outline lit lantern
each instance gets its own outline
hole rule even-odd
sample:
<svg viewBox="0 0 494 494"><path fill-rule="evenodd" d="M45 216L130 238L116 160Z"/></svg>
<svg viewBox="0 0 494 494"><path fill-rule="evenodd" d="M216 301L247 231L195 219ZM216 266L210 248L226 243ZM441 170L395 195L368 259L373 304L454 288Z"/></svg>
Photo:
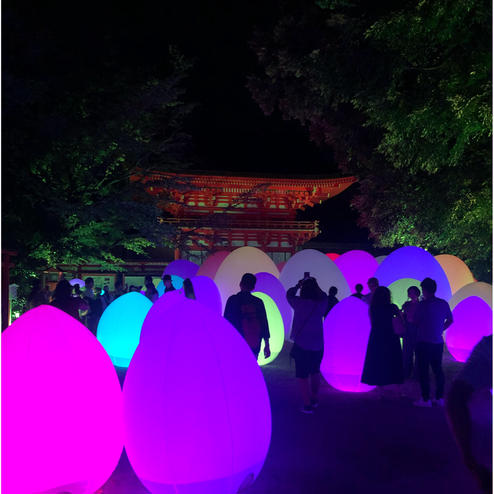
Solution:
<svg viewBox="0 0 494 494"><path fill-rule="evenodd" d="M304 272L309 272L311 277L315 277L321 289L328 293L330 286L336 286L338 290L337 298L342 299L352 294L347 282L340 270L333 261L323 253L313 249L305 249L298 252L288 260L280 276L280 280L286 290L296 285L300 279L304 278Z"/></svg>
<svg viewBox="0 0 494 494"><path fill-rule="evenodd" d="M69 282L71 286L75 286L77 283L81 289L82 288L85 287L85 283L84 281L80 279L75 278L69 281Z"/></svg>
<svg viewBox="0 0 494 494"><path fill-rule="evenodd" d="M468 358L472 350L479 341L485 336L492 334L492 309L480 297L472 296L463 300L457 305L453 311L453 323L447 330L445 334L446 344L451 355L458 361L465 362Z"/></svg>
<svg viewBox="0 0 494 494"><path fill-rule="evenodd" d="M409 246L397 249L387 256L385 260L379 265L374 276L379 280L379 284L385 286L389 286L395 281L404 278L409 278L416 279L421 281L427 277L431 278L436 282L437 286L436 296L447 301L451 298L451 290L447 276L438 261L428 252L420 247Z"/></svg>
<svg viewBox="0 0 494 494"><path fill-rule="evenodd" d="M227 320L195 301L185 299L163 311L156 302L148 314L142 328L150 337L139 345L129 366L124 383L125 448L134 471L149 491L160 493L232 494L253 482L261 470L269 447L271 431L271 416L269 398L262 373L250 349L238 332Z"/></svg>
<svg viewBox="0 0 494 494"><path fill-rule="evenodd" d="M231 252L225 251L218 251L208 256L198 269L196 276L206 276L214 280L214 278L218 269L221 264L230 253Z"/></svg>
<svg viewBox="0 0 494 494"><path fill-rule="evenodd" d="M168 264L164 270L163 275L167 274L174 275L183 279L187 278L191 278L196 275L199 268L197 264L191 261L183 259L175 260Z"/></svg>
<svg viewBox="0 0 494 494"><path fill-rule="evenodd" d="M334 253L327 253L326 256L330 258L333 262L334 261L340 257L340 254Z"/></svg>
<svg viewBox="0 0 494 494"><path fill-rule="evenodd" d="M258 363L262 366L268 364L276 359L283 347L284 341L284 329L282 317L274 300L268 295L265 293L256 291L251 293L263 301L267 316L270 334L270 340L269 338L271 356L266 359L264 356L264 350L265 344L263 339L261 343L261 349L258 358Z"/></svg>
<svg viewBox="0 0 494 494"><path fill-rule="evenodd" d="M26 312L2 333L2 462L2 493L7 494L53 492L93 493L106 482L116 467L123 449L123 428L122 395L118 377L110 359L104 349L89 330L69 315L51 306L43 305Z"/></svg>
<svg viewBox="0 0 494 494"><path fill-rule="evenodd" d="M355 297L348 297L334 306L324 321L324 354L321 366L321 373L328 383L335 388L342 391L357 392L370 391L373 387L360 382L365 359L370 331L370 322L368 312L368 305Z"/></svg>
<svg viewBox="0 0 494 494"><path fill-rule="evenodd" d="M473 276L469 268L462 260L455 256L443 254L434 257L439 263L445 272L448 278L450 284L451 290L453 294L466 285L475 281Z"/></svg>
<svg viewBox="0 0 494 494"><path fill-rule="evenodd" d="M387 256L383 255L381 256L379 256L375 258L377 263L380 264L385 260Z"/></svg>
<svg viewBox="0 0 494 494"><path fill-rule="evenodd" d="M244 273L268 272L279 279L279 272L276 266L270 257L262 251L254 247L242 247L235 250L228 255L220 266L217 272L214 280L221 294L223 311L227 300L231 295L240 292L239 284Z"/></svg>
<svg viewBox="0 0 494 494"><path fill-rule="evenodd" d="M283 320L285 338L288 338L291 331L291 327L293 316L293 310L289 304L286 297L286 291L280 281L274 276L269 273L256 273L255 275L257 279L255 290L259 292L263 292L271 297L275 303L280 313Z"/></svg>
<svg viewBox="0 0 494 494"><path fill-rule="evenodd" d="M122 367L128 366L138 344L139 344L141 328L144 320L148 312L153 304L149 299L140 293L134 292L129 292L115 299L105 310L102 315L98 324L97 333L97 338L103 346L109 355L114 365Z"/></svg>
<svg viewBox="0 0 494 494"><path fill-rule="evenodd" d="M472 296L476 296L480 298L486 302L492 309L492 285L484 282L473 282L463 287L455 293L449 301L450 307L452 311L462 300Z"/></svg>
<svg viewBox="0 0 494 494"><path fill-rule="evenodd" d="M195 298L198 302L208 307L216 313L221 314L222 312L221 299L219 291L216 285L212 279L206 276L196 276L190 279L193 286Z"/></svg>
<svg viewBox="0 0 494 494"><path fill-rule="evenodd" d="M396 304L401 309L403 305L408 299L408 290L411 286L415 286L422 292L420 284L420 281L412 278L404 278L397 280L388 286L391 293L391 297L392 303Z"/></svg>
<svg viewBox="0 0 494 494"><path fill-rule="evenodd" d="M178 290L182 288L183 284L183 278L180 277L176 275L171 275L171 279L173 287ZM156 288L158 292L159 296L163 295L165 289L163 281L161 280L156 287Z"/></svg>
<svg viewBox="0 0 494 494"><path fill-rule="evenodd" d="M373 276L379 265L372 255L362 250L351 250L340 256L334 261L344 276L351 290L355 289L356 284L361 283L365 288L367 280Z"/></svg>

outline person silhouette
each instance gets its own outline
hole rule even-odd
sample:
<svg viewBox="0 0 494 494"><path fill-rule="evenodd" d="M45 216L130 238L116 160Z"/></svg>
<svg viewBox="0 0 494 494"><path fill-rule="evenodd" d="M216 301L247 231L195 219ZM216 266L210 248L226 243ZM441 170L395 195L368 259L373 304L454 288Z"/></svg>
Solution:
<svg viewBox="0 0 494 494"><path fill-rule="evenodd" d="M402 307L403 319L404 319L406 332L403 338L403 354L404 374L404 378L407 379L411 377L414 367L414 356L417 334L417 328L414 320L416 311L419 305L420 289L415 286L410 286L407 291L409 300L404 303Z"/></svg>
<svg viewBox="0 0 494 494"><path fill-rule="evenodd" d="M379 282L377 278L373 277L371 277L370 279L369 277L367 284L370 292L364 295L363 296L362 300L369 305L371 304L371 301L374 293L378 287L379 286Z"/></svg>
<svg viewBox="0 0 494 494"><path fill-rule="evenodd" d="M176 289L173 285L171 275L167 274L166 274L164 275L163 275L162 279L165 289L164 288L164 293L168 293L168 292L176 290Z"/></svg>
<svg viewBox="0 0 494 494"><path fill-rule="evenodd" d="M331 286L328 291L327 303L327 307L324 316L325 318L327 315L331 310L339 301L336 295L338 291L337 287L333 286Z"/></svg>
<svg viewBox="0 0 494 494"><path fill-rule="evenodd" d="M363 285L359 283L355 285L355 293L352 294L352 296L362 300L364 296L362 293L363 289Z"/></svg>

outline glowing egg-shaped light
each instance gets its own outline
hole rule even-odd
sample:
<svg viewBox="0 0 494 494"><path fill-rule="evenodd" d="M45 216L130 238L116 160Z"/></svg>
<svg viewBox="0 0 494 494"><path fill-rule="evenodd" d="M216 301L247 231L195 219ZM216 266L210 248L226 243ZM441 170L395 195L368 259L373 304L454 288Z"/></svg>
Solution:
<svg viewBox="0 0 494 494"><path fill-rule="evenodd" d="M330 258L333 262L334 261L340 257L340 254L334 253L327 253L326 256Z"/></svg>
<svg viewBox="0 0 494 494"><path fill-rule="evenodd" d="M212 279L206 276L196 276L190 279L193 287L196 300L220 315L222 310L220 293L216 285Z"/></svg>
<svg viewBox="0 0 494 494"><path fill-rule="evenodd" d="M415 286L421 291L420 281L412 278L403 278L390 284L388 287L391 292L391 297L392 303L396 304L401 309L403 305L408 299L408 290L411 286Z"/></svg>
<svg viewBox="0 0 494 494"><path fill-rule="evenodd" d="M171 275L172 286L173 285L175 289L180 290L183 286L183 281L184 279L176 275ZM160 281L156 287L156 289L158 292L159 296L163 295L165 289L163 281Z"/></svg>
<svg viewBox="0 0 494 494"><path fill-rule="evenodd" d="M256 273L257 282L255 290L267 294L272 298L281 314L283 321L285 337L286 339L291 331L291 327L293 316L293 311L286 298L286 291L280 281L270 273Z"/></svg>
<svg viewBox="0 0 494 494"><path fill-rule="evenodd" d="M480 297L472 296L463 300L457 305L453 311L453 323L447 330L445 334L446 345L449 351L456 360L463 362L467 360L472 350L479 341L485 336L492 334L492 309Z"/></svg>
<svg viewBox="0 0 494 494"><path fill-rule="evenodd" d="M267 272L279 278L279 272L275 264L269 256L259 249L247 246L239 248L230 253L221 264L217 272L214 280L220 292L222 300L222 306L224 310L228 297L240 291L239 284L243 274L248 273Z"/></svg>
<svg viewBox="0 0 494 494"><path fill-rule="evenodd" d="M280 280L286 290L296 285L299 280L303 278L305 272L309 272L311 276L316 278L320 288L327 293L331 286L336 286L338 290L337 296L340 300L352 294L347 282L340 270L335 263L324 254L314 249L305 249L298 252L288 260L280 276Z"/></svg>
<svg viewBox="0 0 494 494"><path fill-rule="evenodd" d="M329 384L340 391L361 392L370 391L373 387L360 382L365 358L370 331L370 323L368 313L368 305L355 297L348 297L334 306L324 321L324 354L321 366L321 373Z"/></svg>
<svg viewBox="0 0 494 494"><path fill-rule="evenodd" d="M421 248L413 246L406 246L398 249L389 254L376 270L375 277L379 280L379 284L385 286L389 286L395 281L404 278L413 278L421 281L427 277L431 278L436 281L437 287L436 296L447 301L451 298L451 290L447 276L438 261L428 252Z"/></svg>
<svg viewBox="0 0 494 494"><path fill-rule="evenodd" d="M373 276L379 265L372 255L362 250L351 250L341 255L334 261L344 276L351 290L355 290L355 285L359 283L366 287L367 280Z"/></svg>
<svg viewBox="0 0 494 494"><path fill-rule="evenodd" d="M225 251L218 251L208 256L198 269L196 276L206 276L214 280L214 278L218 269L221 264L230 253L231 252Z"/></svg>
<svg viewBox="0 0 494 494"><path fill-rule="evenodd" d="M80 279L75 278L69 281L69 282L71 286L75 286L77 283L81 289L82 288L85 287L85 283L84 281Z"/></svg>
<svg viewBox="0 0 494 494"><path fill-rule="evenodd" d="M168 274L177 276L183 279L187 278L191 278L196 275L199 268L199 265L191 261L183 259L179 259L171 262L166 266L163 272L163 275Z"/></svg>
<svg viewBox="0 0 494 494"><path fill-rule="evenodd" d="M110 476L117 465L123 448L123 428L122 393L115 369L105 350L88 329L69 315L51 306L43 305L26 312L2 333L2 452L2 493L8 494L52 492L94 493Z"/></svg>
<svg viewBox="0 0 494 494"><path fill-rule="evenodd" d="M283 320L279 310L275 302L270 296L262 292L256 291L251 293L262 300L264 304L268 320L270 335L269 343L271 355L266 359L264 356L264 350L265 344L263 339L261 343L261 349L258 358L258 363L262 366L268 364L276 359L283 347L284 341L284 329Z"/></svg>
<svg viewBox="0 0 494 494"><path fill-rule="evenodd" d="M475 280L469 268L462 260L455 256L446 254L442 254L435 257L443 269L449 281L452 293L453 294L466 285L474 282Z"/></svg>
<svg viewBox="0 0 494 494"><path fill-rule="evenodd" d="M473 282L463 287L454 294L449 301L450 307L452 311L462 300L472 296L476 296L480 298L486 302L492 309L492 285L484 282Z"/></svg>
<svg viewBox="0 0 494 494"><path fill-rule="evenodd" d="M103 313L98 324L97 331L97 338L106 350L114 365L122 367L127 367L139 343L142 324L148 312L153 304L149 299L140 293L136 292L129 292L119 297L109 304Z"/></svg>
<svg viewBox="0 0 494 494"><path fill-rule="evenodd" d="M250 349L240 335L227 320L195 301L185 299L163 311L155 304L145 320L143 330L148 326L149 341L140 343L129 366L123 387L125 427L125 447L132 467L144 485L153 493L174 493L233 494L241 487L252 483L262 468L269 447L271 431L271 416L269 398L262 373Z"/></svg>
<svg viewBox="0 0 494 494"><path fill-rule="evenodd" d="M380 264L385 260L387 256L383 255L382 256L378 256L375 258L377 263Z"/></svg>

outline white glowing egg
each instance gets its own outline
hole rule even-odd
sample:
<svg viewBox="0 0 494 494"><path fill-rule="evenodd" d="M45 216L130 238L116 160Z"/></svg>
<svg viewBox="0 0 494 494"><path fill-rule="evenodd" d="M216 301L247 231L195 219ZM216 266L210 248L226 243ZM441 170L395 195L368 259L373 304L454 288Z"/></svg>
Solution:
<svg viewBox="0 0 494 494"><path fill-rule="evenodd" d="M449 301L450 307L452 311L462 300L472 296L475 296L480 298L492 308L492 285L484 282L474 282L468 284L461 288L453 295Z"/></svg>
<svg viewBox="0 0 494 494"><path fill-rule="evenodd" d="M214 278L218 269L221 264L230 253L231 252L225 251L218 251L208 256L198 269L196 276L206 276L214 280Z"/></svg>

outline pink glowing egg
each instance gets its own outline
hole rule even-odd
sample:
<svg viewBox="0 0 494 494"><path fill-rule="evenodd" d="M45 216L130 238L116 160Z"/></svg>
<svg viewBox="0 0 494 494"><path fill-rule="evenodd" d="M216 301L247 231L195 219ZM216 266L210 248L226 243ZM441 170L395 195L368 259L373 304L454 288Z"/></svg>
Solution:
<svg viewBox="0 0 494 494"><path fill-rule="evenodd" d="M117 375L110 358L91 332L79 322L64 312L50 306L42 305L27 312L6 329L2 336L2 493L9 494L44 492L62 492L93 493L108 479L117 465L123 448L123 427L122 394Z"/></svg>
<svg viewBox="0 0 494 494"><path fill-rule="evenodd" d="M452 311L462 300L472 296L476 296L480 298L492 308L492 285L484 282L473 282L466 285L459 290L453 295L449 301L450 307Z"/></svg>
<svg viewBox="0 0 494 494"><path fill-rule="evenodd" d="M206 276L196 276L190 279L193 286L195 296L197 301L210 309L214 312L221 315L222 312L221 299L219 291L213 280Z"/></svg>
<svg viewBox="0 0 494 494"><path fill-rule="evenodd" d="M340 257L340 254L334 253L327 253L326 256L330 258L333 262L334 261Z"/></svg>
<svg viewBox="0 0 494 494"><path fill-rule="evenodd" d="M214 280L214 278L218 269L221 264L230 253L231 252L225 251L218 251L208 256L204 262L200 266L196 274L198 276L206 276Z"/></svg>
<svg viewBox="0 0 494 494"><path fill-rule="evenodd" d="M472 350L479 341L485 336L492 334L492 309L480 297L472 296L465 299L458 304L453 311L453 323L447 330L445 334L446 345L449 351L456 360L463 362L467 360Z"/></svg>
<svg viewBox="0 0 494 494"><path fill-rule="evenodd" d="M176 305L162 311L155 304L144 321L143 333L147 327L150 340L139 345L129 366L124 384L125 447L132 467L142 482L151 492L166 493L232 494L253 482L261 470L269 447L271 431L271 416L269 398L263 376L253 354L241 336L224 318L193 300L184 299Z"/></svg>
<svg viewBox="0 0 494 494"><path fill-rule="evenodd" d="M447 301L451 298L451 288L447 276L438 261L428 252L420 247L408 246L397 249L387 256L377 269L374 276L379 280L379 284L385 286L389 286L395 281L404 278L413 278L421 281L427 277L431 278L436 281L437 287L436 296Z"/></svg>
<svg viewBox="0 0 494 494"><path fill-rule="evenodd" d="M283 261L276 264L276 265L280 273L281 273L282 270L287 261Z"/></svg>
<svg viewBox="0 0 494 494"><path fill-rule="evenodd" d="M446 254L435 256L435 258L441 266L445 272L449 281L452 293L454 293L464 286L475 281L473 276L469 268L462 260L455 256Z"/></svg>
<svg viewBox="0 0 494 494"><path fill-rule="evenodd" d="M268 272L279 279L279 272L276 266L270 257L262 251L254 247L242 247L235 250L228 255L219 267L214 280L220 292L222 300L222 307L225 307L228 297L240 291L239 284L244 273Z"/></svg>
<svg viewBox="0 0 494 494"><path fill-rule="evenodd" d="M368 279L373 277L379 265L372 255L362 250L351 250L341 255L334 261L344 276L351 290L354 291L356 284L361 283L365 288Z"/></svg>
<svg viewBox="0 0 494 494"><path fill-rule="evenodd" d="M334 306L324 321L324 354L321 366L321 373L328 383L335 388L342 391L357 392L364 392L373 389L373 387L360 382L365 358L370 330L370 323L368 313L368 305L355 297L348 297Z"/></svg>
<svg viewBox="0 0 494 494"><path fill-rule="evenodd" d="M167 274L171 275L175 275L183 279L187 278L191 278L196 275L199 268L197 264L187 260L183 259L178 259L180 260L175 260L168 264L164 270L163 275Z"/></svg>

